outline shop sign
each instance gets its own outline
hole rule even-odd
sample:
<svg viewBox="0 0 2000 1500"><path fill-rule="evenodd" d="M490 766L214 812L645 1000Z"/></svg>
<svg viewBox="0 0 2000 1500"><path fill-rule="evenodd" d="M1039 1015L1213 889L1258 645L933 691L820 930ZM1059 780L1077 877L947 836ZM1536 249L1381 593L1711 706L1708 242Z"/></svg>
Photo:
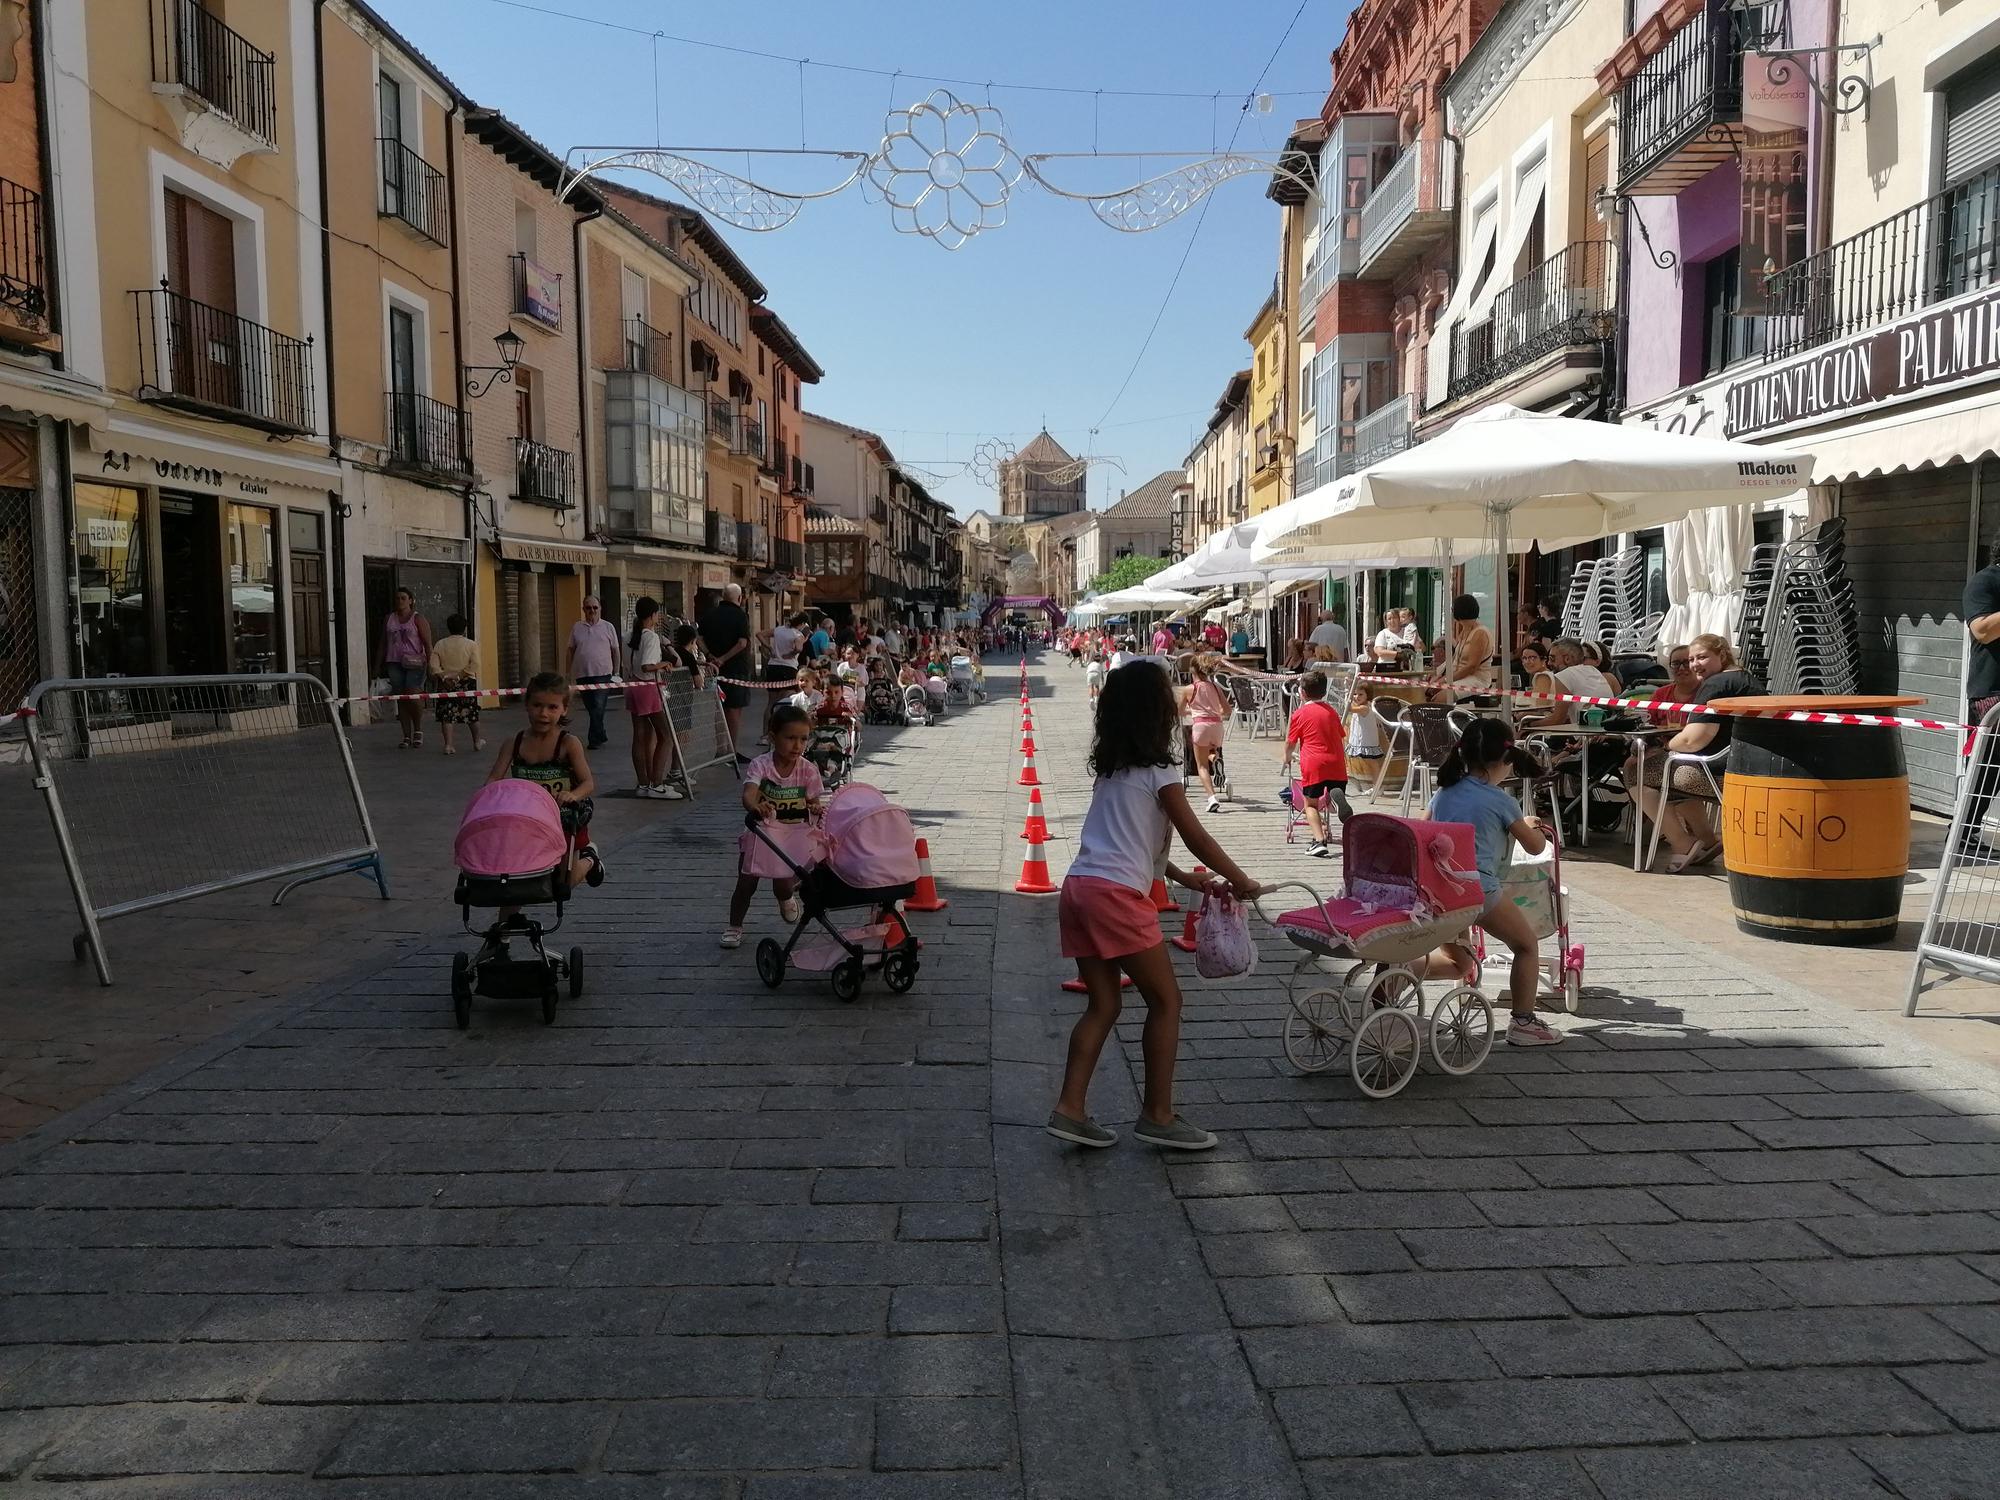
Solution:
<svg viewBox="0 0 2000 1500"><path fill-rule="evenodd" d="M724 588L731 580L731 570L725 565L711 565L703 565L699 587L711 589Z"/></svg>
<svg viewBox="0 0 2000 1500"><path fill-rule="evenodd" d="M104 517L92 517L87 520L86 527L87 541L93 553L121 549L127 546L131 535L132 523L126 520Z"/></svg>
<svg viewBox="0 0 2000 1500"><path fill-rule="evenodd" d="M235 492L252 496L269 496L272 482L259 478L231 474L223 469L163 459L151 459L122 450L109 450L102 454L99 473L143 477L148 473L161 482L193 485L219 491L234 486Z"/></svg>
<svg viewBox="0 0 2000 1500"><path fill-rule="evenodd" d="M1822 420L1863 407L1900 402L2000 375L2000 285L1972 298L1904 319L1799 359L1729 383L1726 394L1724 435L1732 438L1790 425Z"/></svg>
<svg viewBox="0 0 2000 1500"><path fill-rule="evenodd" d="M504 536L499 539L501 557L506 560L547 565L587 566L604 562L607 555L602 548Z"/></svg>
<svg viewBox="0 0 2000 1500"><path fill-rule="evenodd" d="M463 566L467 561L468 542L464 539L407 532L403 534L403 557L405 561Z"/></svg>

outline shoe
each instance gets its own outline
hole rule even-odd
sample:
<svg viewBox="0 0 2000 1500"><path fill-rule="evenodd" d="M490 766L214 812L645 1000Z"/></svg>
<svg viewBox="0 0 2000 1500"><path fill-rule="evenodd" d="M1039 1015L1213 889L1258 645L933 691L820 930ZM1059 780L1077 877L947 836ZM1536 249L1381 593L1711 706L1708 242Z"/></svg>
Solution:
<svg viewBox="0 0 2000 1500"><path fill-rule="evenodd" d="M1221 811L1221 798L1211 795L1204 808L1205 813L1213 814Z"/></svg>
<svg viewBox="0 0 2000 1500"><path fill-rule="evenodd" d="M1320 858L1331 858L1333 852L1329 843L1325 841L1314 841L1309 844L1307 852L1311 857Z"/></svg>
<svg viewBox="0 0 2000 1500"><path fill-rule="evenodd" d="M1213 1133L1200 1129L1176 1114L1167 1125L1158 1125L1141 1118L1132 1129L1134 1138L1152 1145L1188 1151L1205 1151L1216 1146L1219 1140Z"/></svg>
<svg viewBox="0 0 2000 1500"><path fill-rule="evenodd" d="M639 784L633 794L636 798L645 799L655 798L658 794L657 787L647 784Z"/></svg>
<svg viewBox="0 0 2000 1500"><path fill-rule="evenodd" d="M783 920L789 924L796 924L801 918L803 912L802 901L795 896L780 901L779 908Z"/></svg>
<svg viewBox="0 0 2000 1500"><path fill-rule="evenodd" d="M1993 862L2000 861L2000 850L1977 833L1968 832L1960 840L1955 851L1955 857L1962 861L1967 860Z"/></svg>
<svg viewBox="0 0 2000 1500"><path fill-rule="evenodd" d="M1692 854L1689 862L1691 866L1704 866L1710 863L1723 851L1722 841L1714 840L1699 846Z"/></svg>
<svg viewBox="0 0 2000 1500"><path fill-rule="evenodd" d="M724 929L720 939L720 946L725 949L735 949L740 947L743 940L743 928L731 926Z"/></svg>
<svg viewBox="0 0 2000 1500"><path fill-rule="evenodd" d="M662 800L686 800L686 794L679 786L669 783L661 783L655 785L652 792L653 796Z"/></svg>
<svg viewBox="0 0 2000 1500"><path fill-rule="evenodd" d="M1561 1044L1566 1039L1564 1035L1550 1027L1537 1016L1522 1017L1516 1016L1511 1018L1506 1035L1507 1045L1529 1047Z"/></svg>
<svg viewBox="0 0 2000 1500"><path fill-rule="evenodd" d="M595 844L586 844L581 852L590 863L590 867L585 876L585 884L592 888L601 887L607 875L607 867Z"/></svg>
<svg viewBox="0 0 2000 1500"><path fill-rule="evenodd" d="M1076 1145L1101 1149L1114 1145L1118 1139L1117 1134L1087 1117L1078 1119L1052 1111L1044 1130L1048 1135Z"/></svg>

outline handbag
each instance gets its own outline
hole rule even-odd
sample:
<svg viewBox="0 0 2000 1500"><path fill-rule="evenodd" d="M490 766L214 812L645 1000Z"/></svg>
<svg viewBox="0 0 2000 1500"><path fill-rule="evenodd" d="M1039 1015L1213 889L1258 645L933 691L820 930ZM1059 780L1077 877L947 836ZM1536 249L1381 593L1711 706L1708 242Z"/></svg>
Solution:
<svg viewBox="0 0 2000 1500"><path fill-rule="evenodd" d="M1217 979L1246 976L1255 970L1256 948L1250 937L1247 906L1227 892L1212 889L1205 894L1197 919L1196 965L1203 978Z"/></svg>
<svg viewBox="0 0 2000 1500"><path fill-rule="evenodd" d="M371 699L378 700L369 703L370 723L376 723L395 721L398 717L399 703L382 701L393 691L388 677L370 679L368 691Z"/></svg>

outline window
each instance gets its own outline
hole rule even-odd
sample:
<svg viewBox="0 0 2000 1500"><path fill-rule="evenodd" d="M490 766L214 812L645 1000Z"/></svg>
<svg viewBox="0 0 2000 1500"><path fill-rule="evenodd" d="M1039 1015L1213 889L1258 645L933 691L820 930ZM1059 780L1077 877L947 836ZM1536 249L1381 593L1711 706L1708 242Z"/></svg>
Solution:
<svg viewBox="0 0 2000 1500"><path fill-rule="evenodd" d="M534 440L537 432L536 409L536 371L525 365L516 365L514 372L514 382L516 389L516 436L524 440Z"/></svg>
<svg viewBox="0 0 2000 1500"><path fill-rule="evenodd" d="M536 211L532 205L517 201L514 212L516 251L532 262L537 260L538 222Z"/></svg>
<svg viewBox="0 0 2000 1500"><path fill-rule="evenodd" d="M153 673L150 602L152 595L142 491L78 480L73 484L77 603L85 677L144 676Z"/></svg>
<svg viewBox="0 0 2000 1500"><path fill-rule="evenodd" d="M385 70L378 74L379 133L385 139L401 143L403 139L403 119L402 86L399 80Z"/></svg>
<svg viewBox="0 0 2000 1500"><path fill-rule="evenodd" d="M1703 373L1715 374L1738 361L1763 350L1765 327L1764 320L1739 316L1741 285L1741 252L1736 247L1703 264Z"/></svg>
<svg viewBox="0 0 2000 1500"><path fill-rule="evenodd" d="M408 308L392 305L389 310L389 375L391 392L400 396L415 394L420 390L418 375L416 318Z"/></svg>

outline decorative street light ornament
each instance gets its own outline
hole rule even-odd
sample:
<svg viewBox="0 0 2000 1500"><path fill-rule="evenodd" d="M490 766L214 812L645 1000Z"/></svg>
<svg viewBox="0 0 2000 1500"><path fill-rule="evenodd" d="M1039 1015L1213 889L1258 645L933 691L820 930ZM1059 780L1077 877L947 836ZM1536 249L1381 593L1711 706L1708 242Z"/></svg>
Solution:
<svg viewBox="0 0 2000 1500"><path fill-rule="evenodd" d="M1293 159L1234 152L1204 155L1128 187L1089 193L1059 186L1048 177L1048 165L1064 161L1186 156L1180 152L1056 153L1020 156L1006 138L1001 111L990 105L971 105L942 88L915 104L888 112L879 144L872 152L729 147L571 148L559 198L586 179L616 170L641 170L662 178L723 222L752 232L771 232L790 224L806 202L832 197L863 180L889 204L894 228L955 250L982 232L1005 225L1009 196L1024 176L1054 196L1085 203L1102 222L1124 232L1145 232L1168 224L1230 179L1258 172L1312 187ZM780 189L702 160L708 156L823 158L840 164L846 174L831 186L805 191Z"/></svg>
<svg viewBox="0 0 2000 1500"><path fill-rule="evenodd" d="M986 487L997 487L1000 463L1015 458L1016 450L1014 444L1003 438L988 438L976 446L968 463L968 470L977 482Z"/></svg>

